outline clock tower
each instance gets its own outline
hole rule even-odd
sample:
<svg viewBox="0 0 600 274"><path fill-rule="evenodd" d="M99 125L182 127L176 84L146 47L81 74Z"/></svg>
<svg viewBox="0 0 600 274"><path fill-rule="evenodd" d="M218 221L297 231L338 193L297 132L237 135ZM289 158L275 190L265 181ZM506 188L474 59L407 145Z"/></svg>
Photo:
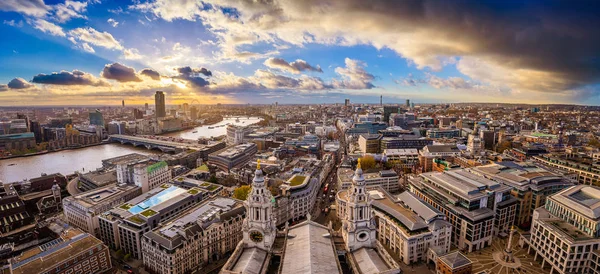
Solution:
<svg viewBox="0 0 600 274"><path fill-rule="evenodd" d="M345 215L342 221L342 235L346 245L346 249L351 252L363 247L374 248L376 245L376 227L371 206L371 199L365 188L365 181L361 167L360 158L353 178L351 187L347 191L347 197Z"/></svg>
<svg viewBox="0 0 600 274"><path fill-rule="evenodd" d="M271 248L276 236L276 222L273 211L275 201L272 195L265 185L264 176L260 168L260 160L258 160L251 191L244 203L246 210L246 217L243 222L243 240L246 247L257 247L269 251Z"/></svg>

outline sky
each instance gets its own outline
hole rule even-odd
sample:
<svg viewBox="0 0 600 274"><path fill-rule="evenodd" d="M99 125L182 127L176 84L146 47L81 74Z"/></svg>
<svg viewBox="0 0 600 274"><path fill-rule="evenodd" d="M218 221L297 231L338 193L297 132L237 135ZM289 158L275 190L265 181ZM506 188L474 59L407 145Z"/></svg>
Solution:
<svg viewBox="0 0 600 274"><path fill-rule="evenodd" d="M408 99L416 103L487 102L544 104L549 103L600 105L600 1L491 1L277 0L227 0L205 1L179 0L90 0L86 1L0 0L0 106L41 105L119 105L123 99L129 105L153 103L155 90L165 91L168 104L194 103L203 104L230 103L272 104L343 103L346 98L357 103L378 103L381 95L384 103L400 103Z"/></svg>

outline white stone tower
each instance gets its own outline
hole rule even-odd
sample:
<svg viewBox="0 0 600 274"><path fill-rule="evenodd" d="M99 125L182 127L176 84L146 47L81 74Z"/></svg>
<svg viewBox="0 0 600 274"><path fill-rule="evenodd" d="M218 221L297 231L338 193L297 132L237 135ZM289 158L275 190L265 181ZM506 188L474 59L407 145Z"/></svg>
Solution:
<svg viewBox="0 0 600 274"><path fill-rule="evenodd" d="M263 174L260 168L260 160L258 160L257 167L253 181L251 192L244 203L246 210L246 217L243 223L243 240L246 247L257 247L269 251L271 248L276 236L276 221L273 213L274 199L269 190L266 188Z"/></svg>
<svg viewBox="0 0 600 274"><path fill-rule="evenodd" d="M351 252L364 247L374 248L376 245L376 230L375 221L373 217L370 197L365 188L365 181L361 167L360 158L352 182L352 186L348 189L347 193L346 214L342 222L342 235L346 245L346 249Z"/></svg>

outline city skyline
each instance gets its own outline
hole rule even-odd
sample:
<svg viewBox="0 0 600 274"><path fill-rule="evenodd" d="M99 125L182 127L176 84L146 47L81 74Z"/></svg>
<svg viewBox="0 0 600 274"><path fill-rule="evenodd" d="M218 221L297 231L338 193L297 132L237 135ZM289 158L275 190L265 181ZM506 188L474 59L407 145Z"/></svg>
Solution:
<svg viewBox="0 0 600 274"><path fill-rule="evenodd" d="M600 81L600 39L592 26L600 24L599 5L591 2L567 3L557 1L516 3L478 2L478 4L435 1L388 2L336 1L281 1L262 3L239 1L171 1L159 0L124 2L28 0L24 1L4 1L0 4L1 30L5 38L0 45L0 106L47 105L119 105L124 99L128 106L153 103L155 91L165 91L166 105L177 105L185 102L205 104L254 104L343 103L346 98L358 103L378 103L381 95L384 103L402 103L406 98L416 103L448 103L471 102L598 105Z"/></svg>

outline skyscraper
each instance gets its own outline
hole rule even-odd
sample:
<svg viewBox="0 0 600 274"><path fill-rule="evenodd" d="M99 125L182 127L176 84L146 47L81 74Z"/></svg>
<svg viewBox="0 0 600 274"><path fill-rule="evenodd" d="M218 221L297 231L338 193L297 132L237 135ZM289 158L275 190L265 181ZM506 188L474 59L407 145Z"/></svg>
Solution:
<svg viewBox="0 0 600 274"><path fill-rule="evenodd" d="M406 107L409 108L410 108L411 104L410 106L410 100L408 99L406 99Z"/></svg>
<svg viewBox="0 0 600 274"><path fill-rule="evenodd" d="M98 109L94 112L90 112L89 115L90 125L104 126L104 121L102 113Z"/></svg>
<svg viewBox="0 0 600 274"><path fill-rule="evenodd" d="M350 99L345 99L345 105L346 107L350 105Z"/></svg>
<svg viewBox="0 0 600 274"><path fill-rule="evenodd" d="M163 92L161 91L157 91L155 95L155 112L156 118L159 118L166 117L165 102L165 96Z"/></svg>
<svg viewBox="0 0 600 274"><path fill-rule="evenodd" d="M125 101L123 99L122 101L122 107L126 106L125 105Z"/></svg>
<svg viewBox="0 0 600 274"><path fill-rule="evenodd" d="M148 107L148 103L145 103L145 110L148 110L149 106Z"/></svg>

